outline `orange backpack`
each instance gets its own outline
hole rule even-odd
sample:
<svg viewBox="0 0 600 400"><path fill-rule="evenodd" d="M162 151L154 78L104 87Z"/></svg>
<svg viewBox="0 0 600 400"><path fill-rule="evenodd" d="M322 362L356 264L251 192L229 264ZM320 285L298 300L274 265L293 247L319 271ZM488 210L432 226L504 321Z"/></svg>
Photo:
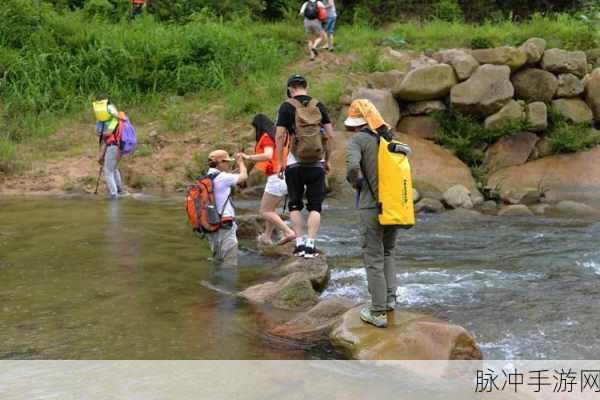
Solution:
<svg viewBox="0 0 600 400"><path fill-rule="evenodd" d="M188 188L186 199L186 209L189 221L192 226L194 231L201 233L213 233L220 229L223 221L222 216L225 207L230 199L228 198L225 202L221 213L218 212L214 193L214 180L218 175L218 173L205 175L197 179L196 184Z"/></svg>

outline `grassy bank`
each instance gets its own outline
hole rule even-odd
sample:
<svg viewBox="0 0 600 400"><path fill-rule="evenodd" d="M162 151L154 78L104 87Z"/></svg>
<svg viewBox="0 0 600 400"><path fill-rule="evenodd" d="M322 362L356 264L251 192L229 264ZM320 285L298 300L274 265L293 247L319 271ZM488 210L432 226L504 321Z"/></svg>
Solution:
<svg viewBox="0 0 600 400"><path fill-rule="evenodd" d="M226 20L200 13L186 18L186 23L164 23L146 15L132 24L109 17L92 17L86 10L57 12L52 7L34 6L29 0L7 0L0 7L3 24L0 28L0 111L2 128L0 132L0 173L14 172L36 159L52 156L52 152L39 145L43 139L73 121L88 121L91 127L90 99L99 91L108 92L115 103L135 115L137 121L157 121L163 130L176 132L192 129L190 114L217 101L224 105L220 110L223 120L239 121L258 111L273 114L283 95L282 83L289 72L301 66L314 80L320 72L316 71L311 76L310 64L294 64L304 60L302 22L293 16L278 22L257 21L244 16ZM538 15L521 23L505 21L475 25L461 22L447 22L437 19L426 22L409 22L377 28L355 18L352 25L340 25L337 37L337 50L342 58L347 52L357 56L350 65L340 67L312 87L313 93L333 108L347 83L349 73L361 74L389 68L378 59L380 49L388 46L399 49L433 50L445 47L516 45L533 36L545 38L550 46L571 49L586 49L600 46L597 26L595 20L562 14L544 17Z"/></svg>

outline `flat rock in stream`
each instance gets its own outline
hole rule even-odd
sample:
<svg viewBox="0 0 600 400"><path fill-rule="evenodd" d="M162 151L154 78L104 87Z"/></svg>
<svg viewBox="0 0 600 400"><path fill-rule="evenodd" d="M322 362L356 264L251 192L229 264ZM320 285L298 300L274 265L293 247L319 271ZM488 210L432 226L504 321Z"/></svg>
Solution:
<svg viewBox="0 0 600 400"><path fill-rule="evenodd" d="M308 274L304 272L295 272L275 282L266 282L252 286L239 293L239 296L253 303L269 305L276 308L286 310L301 310L306 309L314 305L318 302L318 294L313 288Z"/></svg>
<svg viewBox="0 0 600 400"><path fill-rule="evenodd" d="M327 340L330 332L335 325L339 322L341 315L350 309L354 305L350 300L342 298L330 298L322 301L308 311L285 323L274 328L269 332L275 335L303 341L312 341Z"/></svg>
<svg viewBox="0 0 600 400"><path fill-rule="evenodd" d="M363 360L482 360L482 354L471 334L463 327L442 321L430 316L402 310L396 310L388 313L388 328L378 328L360 321L359 313L363 305L351 309L343 315L339 324L331 333L330 338L334 344L346 350L354 359Z"/></svg>
<svg viewBox="0 0 600 400"><path fill-rule="evenodd" d="M283 276L298 272L306 274L312 285L315 290L320 292L324 289L329 279L329 268L324 254L319 255L321 256L310 259L306 259L301 257L291 257L280 265L272 270L271 274L275 276Z"/></svg>

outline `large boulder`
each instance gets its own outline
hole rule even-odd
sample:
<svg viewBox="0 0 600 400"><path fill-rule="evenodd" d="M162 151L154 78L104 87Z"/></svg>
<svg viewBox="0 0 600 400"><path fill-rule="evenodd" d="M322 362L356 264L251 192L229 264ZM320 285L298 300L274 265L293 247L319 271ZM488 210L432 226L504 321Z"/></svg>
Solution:
<svg viewBox="0 0 600 400"><path fill-rule="evenodd" d="M586 50L586 55L588 63L592 66L592 69L600 68L600 48L594 48L587 51Z"/></svg>
<svg viewBox="0 0 600 400"><path fill-rule="evenodd" d="M600 121L600 68L597 68L592 72L586 80L585 85L585 98L587 103L591 109L593 113L594 117L596 121Z"/></svg>
<svg viewBox="0 0 600 400"><path fill-rule="evenodd" d="M496 112L502 108L514 96L514 89L510 79L510 68L506 66L500 66L487 64L479 67L473 75L466 81L456 85L451 90L451 103L453 108L463 113L478 116L487 116Z"/></svg>
<svg viewBox="0 0 600 400"><path fill-rule="evenodd" d="M554 96L558 87L558 80L555 75L547 71L535 68L527 68L514 74L512 81L515 91L515 97L531 102L537 101L550 102Z"/></svg>
<svg viewBox="0 0 600 400"><path fill-rule="evenodd" d="M406 134L424 139L428 139L432 140L436 139L440 128L439 124L433 117L425 115L420 116L410 116L402 118L397 128L398 131Z"/></svg>
<svg viewBox="0 0 600 400"><path fill-rule="evenodd" d="M454 185L447 190L443 195L443 200L449 207L454 209L459 208L464 208L468 209L473 208L473 202L471 199L471 195L470 190L462 185Z"/></svg>
<svg viewBox="0 0 600 400"><path fill-rule="evenodd" d="M528 132L523 132L511 136L502 138L492 145L486 152L482 166L484 171L488 173L492 173L498 170L509 166L520 165L526 163L534 149L536 144L539 139L535 134Z"/></svg>
<svg viewBox="0 0 600 400"><path fill-rule="evenodd" d="M542 68L548 71L556 73L572 73L577 76L580 77L584 76L587 70L587 59L586 54L582 51L568 51L554 48L555 49L546 50L542 58L541 65Z"/></svg>
<svg viewBox="0 0 600 400"><path fill-rule="evenodd" d="M593 119L593 114L589 106L582 100L578 98L570 98L568 99L557 99L552 101L552 109L560 114L568 121L575 123L590 123Z"/></svg>
<svg viewBox="0 0 600 400"><path fill-rule="evenodd" d="M401 72L408 72L410 68L411 61L415 59L419 56L418 52L411 50L401 50L403 51L394 50L388 47L383 50L382 55L382 59L395 67L393 68Z"/></svg>
<svg viewBox="0 0 600 400"><path fill-rule="evenodd" d="M583 217L590 216L599 216L600 212L599 210L582 203L567 200L563 200L556 204L556 210L561 213L572 216L579 216Z"/></svg>
<svg viewBox="0 0 600 400"><path fill-rule="evenodd" d="M544 193L545 198L549 201L572 200L587 203L593 205L600 204L600 162L600 146L590 150L572 154L564 154L549 156L518 166L507 167L496 172L488 178L487 184L488 188L498 188L506 191L515 190L520 190L524 188L540 188Z"/></svg>
<svg viewBox="0 0 600 400"><path fill-rule="evenodd" d="M418 201L415 205L415 213L440 213L444 212L445 208L441 201L431 198L426 197Z"/></svg>
<svg viewBox="0 0 600 400"><path fill-rule="evenodd" d="M457 49L440 50L432 55L438 62L451 65L454 69L457 76L460 81L463 81L469 78L479 66L479 62L471 55L465 51Z"/></svg>
<svg viewBox="0 0 600 400"><path fill-rule="evenodd" d="M547 108L546 104L543 102L533 102L527 105L526 118L528 129L533 132L540 132L544 130L548 127Z"/></svg>
<svg viewBox="0 0 600 400"><path fill-rule="evenodd" d="M584 92L584 87L582 81L576 76L570 73L560 74L558 77L558 88L555 95L557 97L573 97L578 96Z"/></svg>
<svg viewBox="0 0 600 400"><path fill-rule="evenodd" d="M352 99L366 99L370 100L381 114L386 123L392 127L396 126L400 118L400 110L397 102L389 89L378 89L358 88L352 92Z"/></svg>
<svg viewBox="0 0 600 400"><path fill-rule="evenodd" d="M431 100L427 101L423 101L410 103L405 104L406 111L411 115L428 115L440 111L445 111L447 108L444 102L439 100Z"/></svg>
<svg viewBox="0 0 600 400"><path fill-rule="evenodd" d="M299 310L306 309L315 305L318 301L318 293L314 290L310 280L307 274L302 272L296 272L274 282L266 282L252 286L239 293L239 296L253 303L264 304L280 309L287 310Z"/></svg>
<svg viewBox="0 0 600 400"><path fill-rule="evenodd" d="M498 211L498 216L524 217L529 216L534 216L533 212L525 205L517 204L519 205L509 205L502 208Z"/></svg>
<svg viewBox="0 0 600 400"><path fill-rule="evenodd" d="M396 70L393 70L385 72L375 72L370 74L367 78L367 84L369 88L378 89L388 89L395 95L398 91L403 80L406 74L400 71Z"/></svg>
<svg viewBox="0 0 600 400"><path fill-rule="evenodd" d="M275 335L285 337L301 341L314 341L327 340L332 329L340 321L342 314L352 308L354 304L350 300L342 298L332 298L320 301L317 305L284 324L276 327L269 332Z"/></svg>
<svg viewBox="0 0 600 400"><path fill-rule="evenodd" d="M426 315L405 311L396 310L388 313L388 327L384 329L376 328L361 321L359 315L362 305L348 311L343 315L340 323L332 332L330 336L333 344L347 351L354 359L365 360L482 360L482 354L470 333L460 326L444 322Z"/></svg>
<svg viewBox="0 0 600 400"><path fill-rule="evenodd" d="M397 98L406 101L416 101L429 100L443 97L447 95L452 87L457 81L454 71L448 64L437 64L416 69L409 72L404 79L396 95Z"/></svg>
<svg viewBox="0 0 600 400"><path fill-rule="evenodd" d="M541 38L530 38L519 47L526 55L528 64L536 64L541 60L545 50L546 46L546 41Z"/></svg>
<svg viewBox="0 0 600 400"><path fill-rule="evenodd" d="M526 116L525 111L525 104L521 101L510 100L507 104L502 107L498 112L487 117L484 122L485 129L490 130L499 130L512 123L524 121Z"/></svg>
<svg viewBox="0 0 600 400"><path fill-rule="evenodd" d="M329 279L329 267L325 255L319 255L321 256L310 259L306 259L297 257L292 257L275 268L270 273L276 276L285 276L297 272L305 273L308 277L313 287L317 291L323 291Z"/></svg>
<svg viewBox="0 0 600 400"><path fill-rule="evenodd" d="M411 164L413 179L417 188L423 197L427 197L428 191L426 186L431 186L439 191L440 195L453 185L460 184L472 191L477 189L476 183L472 176L469 168L460 160L449 151L427 140L404 134L399 134L398 139L402 142L407 144L412 148L412 153L409 157Z"/></svg>
<svg viewBox="0 0 600 400"><path fill-rule="evenodd" d="M481 64L507 65L511 70L516 70L522 66L527 62L528 58L527 54L522 50L517 48L506 46L501 47L486 49L477 49L471 51L471 55Z"/></svg>

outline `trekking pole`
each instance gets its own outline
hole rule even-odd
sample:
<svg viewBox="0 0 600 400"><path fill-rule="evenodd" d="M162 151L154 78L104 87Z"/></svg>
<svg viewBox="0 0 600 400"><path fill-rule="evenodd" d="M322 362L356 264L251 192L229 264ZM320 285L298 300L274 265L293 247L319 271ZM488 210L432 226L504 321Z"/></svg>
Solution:
<svg viewBox="0 0 600 400"><path fill-rule="evenodd" d="M94 194L97 195L98 193L100 179L102 171L103 166L101 164L99 171L96 183Z"/></svg>

